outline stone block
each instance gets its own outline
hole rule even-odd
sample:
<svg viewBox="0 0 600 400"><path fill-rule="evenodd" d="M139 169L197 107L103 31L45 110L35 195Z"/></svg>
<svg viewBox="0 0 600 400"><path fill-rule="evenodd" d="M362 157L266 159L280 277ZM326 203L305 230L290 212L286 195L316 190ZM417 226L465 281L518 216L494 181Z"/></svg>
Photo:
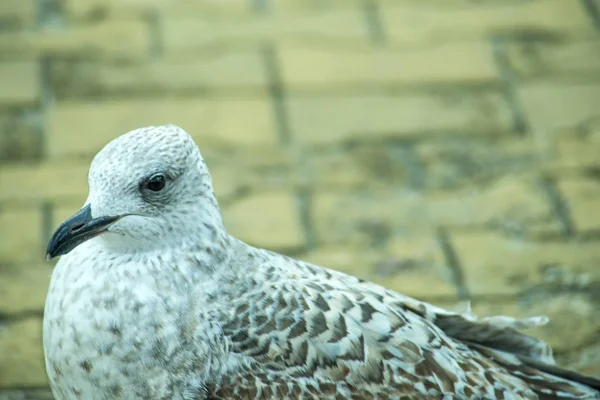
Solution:
<svg viewBox="0 0 600 400"><path fill-rule="evenodd" d="M227 52L214 55L196 56L185 58L159 58L143 64L134 64L120 65L66 60L54 63L53 72L53 83L61 98L84 96L160 96L175 93L188 94L217 93L222 92L248 94L266 93L267 87L267 75L262 58L258 51Z"/></svg>
<svg viewBox="0 0 600 400"><path fill-rule="evenodd" d="M130 130L151 125L176 124L187 130L196 140L200 147L218 143L232 146L261 146L278 144L278 138L271 105L267 99L260 97L248 99L222 98L201 99L197 98L174 98L167 97L131 100L114 100L82 102L64 102L49 112L48 121L48 155L53 158L81 155L92 156L111 140Z"/></svg>
<svg viewBox="0 0 600 400"><path fill-rule="evenodd" d="M312 146L331 144L337 142L379 140L389 138L417 139L436 135L445 136L459 132L463 135L488 136L511 130L511 118L502 98L497 92L486 93L440 94L374 94L309 97L299 95L291 97L287 102L289 109L291 129L294 139L299 143Z"/></svg>
<svg viewBox="0 0 600 400"><path fill-rule="evenodd" d="M48 288L52 271L52 264L43 262L44 257L43 253L37 249L30 249L31 253L36 253L38 260L16 265L11 265L7 264L0 266L0 314L9 315L32 312L39 313L43 311Z"/></svg>
<svg viewBox="0 0 600 400"><path fill-rule="evenodd" d="M35 0L3 0L0 10L0 25L7 27L16 29L24 27L28 27L34 25L36 21L36 15L37 13Z"/></svg>
<svg viewBox="0 0 600 400"><path fill-rule="evenodd" d="M497 233L481 231L455 232L451 235L451 240L460 262L466 282L472 294L481 296L512 295L530 290L538 285L559 279L571 282L585 282L598 279L600 275L597 267L600 262L600 248L597 243L590 241L530 241L517 237L507 237Z"/></svg>
<svg viewBox="0 0 600 400"><path fill-rule="evenodd" d="M561 0L543 0L528 2L481 2L477 4L472 3L467 6L464 1L456 2L399 2L384 1L380 9L386 33L390 41L401 43L416 43L485 38L491 35L516 36L552 37L568 35L594 35L594 28L589 17L580 3Z"/></svg>
<svg viewBox="0 0 600 400"><path fill-rule="evenodd" d="M558 181L557 186L568 205L568 211L573 221L577 234L583 235L600 233L600 183L599 179L583 178L577 179L563 179Z"/></svg>
<svg viewBox="0 0 600 400"><path fill-rule="evenodd" d="M557 233L560 227L554 218L552 209L543 194L533 182L508 176L480 189L469 188L465 190L421 192L407 189L365 190L350 192L319 192L314 195L312 221L319 242L330 244L346 244L350 245L367 244L399 234L410 234L432 230L439 226L445 226L463 229L478 229L482 227L514 235L525 236L536 235L540 233Z"/></svg>
<svg viewBox="0 0 600 400"><path fill-rule="evenodd" d="M518 90L520 99L523 105L527 120L535 136L537 150L544 156L551 155L557 135L564 131L572 131L588 123L599 115L597 105L600 101L600 84L591 82L570 83L566 82L558 82L551 80L544 80L520 85Z"/></svg>
<svg viewBox="0 0 600 400"><path fill-rule="evenodd" d="M42 241L42 214L40 209L36 208L13 208L3 207L0 211L0 245L0 259L3 263L24 262L39 262L44 259L43 251L44 247Z"/></svg>
<svg viewBox="0 0 600 400"><path fill-rule="evenodd" d="M0 63L0 86L3 90L0 90L0 107L30 107L34 105L39 101L40 93L40 79L41 75L38 61L17 61L11 62L5 61Z"/></svg>
<svg viewBox="0 0 600 400"><path fill-rule="evenodd" d="M9 113L0 113L0 164L10 164L16 162L23 162L35 160L39 158L41 145L40 142L41 138L37 118L13 112ZM2 183L0 181L0 188ZM2 194L0 192L0 199Z"/></svg>
<svg viewBox="0 0 600 400"><path fill-rule="evenodd" d="M231 234L250 244L271 250L284 252L297 251L305 246L304 235L299 213L299 208L292 193L286 192L273 192L253 195L240 199L223 210L225 226Z"/></svg>
<svg viewBox="0 0 600 400"><path fill-rule="evenodd" d="M234 18L196 15L191 16L166 18L162 26L164 30L163 43L166 54L184 54L196 50L211 48L218 46L254 46L266 43L288 43L292 42L319 43L326 41L333 44L338 43L367 44L368 38L363 15L356 9L341 8L323 10L319 12L298 14L282 13L269 13Z"/></svg>
<svg viewBox="0 0 600 400"><path fill-rule="evenodd" d="M150 49L150 40L149 29L145 21L118 21L110 20L96 23L71 25L68 29L60 30L16 32L0 34L0 53L13 58L33 58L41 56L88 59L92 60L120 62L129 61L138 61L147 59Z"/></svg>
<svg viewBox="0 0 600 400"><path fill-rule="evenodd" d="M465 188L471 186L480 186L500 178L506 175L526 175L539 168L540 164L534 141L531 135L525 135L519 138L512 134L495 138L455 137L429 141L425 140L415 144L414 149L422 169L423 178L419 185L428 189L446 189Z"/></svg>
<svg viewBox="0 0 600 400"><path fill-rule="evenodd" d="M59 201L71 197L83 201L87 195L87 175L91 158L73 162L47 162L39 164L17 164L0 167L0 202L30 203L40 204L44 201Z"/></svg>
<svg viewBox="0 0 600 400"><path fill-rule="evenodd" d="M600 46L595 38L584 39L574 38L570 40L554 41L533 41L529 40L519 41L508 41L505 45L506 56L510 66L521 79L543 79L575 75L579 77L588 76L592 81L600 71Z"/></svg>
<svg viewBox="0 0 600 400"><path fill-rule="evenodd" d="M9 323L0 327L0 362L0 389L9 388L43 387L48 385L43 355L42 338L42 321L41 317L33 317Z"/></svg>
<svg viewBox="0 0 600 400"><path fill-rule="evenodd" d="M308 253L302 255L298 258L314 264L368 280L406 295L427 301L439 301L441 297L447 301L456 301L456 290L449 278L449 271L446 267L443 255L433 235L416 235L410 237L396 238L384 247L376 249L362 246L320 246Z"/></svg>
<svg viewBox="0 0 600 400"><path fill-rule="evenodd" d="M403 49L381 47L347 48L343 47L286 45L279 48L279 58L282 70L282 79L289 89L321 88L334 88L382 86L387 89L391 86L414 86L428 84L432 85L452 83L461 85L488 84L500 81L493 59L490 44L480 41L474 42L444 43L431 46Z"/></svg>

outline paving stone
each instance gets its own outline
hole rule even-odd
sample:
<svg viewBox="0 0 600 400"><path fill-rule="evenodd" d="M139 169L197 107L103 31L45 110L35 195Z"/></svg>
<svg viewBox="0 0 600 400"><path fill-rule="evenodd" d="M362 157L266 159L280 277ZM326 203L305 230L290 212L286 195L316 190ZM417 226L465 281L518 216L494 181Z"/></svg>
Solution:
<svg viewBox="0 0 600 400"><path fill-rule="evenodd" d="M582 178L578 179L566 179L558 181L557 186L561 194L567 202L570 215L574 223L576 232L581 235L590 234L596 234L600 233L600 209L599 205L600 193L600 180L588 178L589 179Z"/></svg>
<svg viewBox="0 0 600 400"><path fill-rule="evenodd" d="M211 142L220 143L227 143L231 146L259 146L276 144L278 139L271 105L266 98L241 99L229 98L213 98L206 100L199 98L171 98L167 97L135 100L112 100L93 102L65 102L50 111L48 121L48 153L50 157L62 157L76 155L93 155L112 139L130 130L144 126L176 123L188 131L202 147L209 147Z"/></svg>
<svg viewBox="0 0 600 400"><path fill-rule="evenodd" d="M533 78L544 78L570 76L585 76L594 81L600 71L600 46L595 38L581 40L577 39L557 41L509 41L504 45L508 61L510 65L520 78L524 79Z"/></svg>
<svg viewBox="0 0 600 400"><path fill-rule="evenodd" d="M51 29L44 31L9 32L0 34L0 53L13 58L33 58L41 56L63 57L122 62L127 61L138 61L147 59L150 49L150 38L147 25L143 20L137 21L108 21L87 25L74 25L66 29Z"/></svg>
<svg viewBox="0 0 600 400"><path fill-rule="evenodd" d="M294 197L288 192L270 192L253 195L239 200L222 211L226 227L231 234L250 244L276 251L297 251L305 246L303 230L298 212L299 208Z"/></svg>
<svg viewBox="0 0 600 400"><path fill-rule="evenodd" d="M293 137L299 144L322 145L353 140L377 140L397 138L412 139L435 135L446 136L458 132L464 135L486 136L511 131L511 118L500 95L496 93L490 93L442 95L426 94L408 94L402 95L372 94L316 97L294 96L287 101Z"/></svg>
<svg viewBox="0 0 600 400"><path fill-rule="evenodd" d="M57 201L72 197L84 200L87 195L87 175L92 158L71 162L46 162L39 164L14 164L0 167L0 202L35 204L39 205L45 201Z"/></svg>
<svg viewBox="0 0 600 400"><path fill-rule="evenodd" d="M542 162L541 166L545 174L556 177L574 176L581 175L582 171L587 171L593 174L600 166L600 159L598 155L600 151L600 115L585 120L580 124L571 129L562 129L550 136L553 140L543 148L544 152L541 158Z"/></svg>
<svg viewBox="0 0 600 400"><path fill-rule="evenodd" d="M41 313L43 309L52 271L52 264L43 262L44 254L37 248L28 250L35 255L31 258L38 258L37 262L26 263L15 265L0 265L0 313L4 315L11 315L29 312L36 312Z"/></svg>
<svg viewBox="0 0 600 400"><path fill-rule="evenodd" d="M451 234L451 241L460 261L464 276L471 293L475 295L486 296L514 294L530 289L556 276L566 277L573 281L585 281L598 278L598 266L600 262L600 247L594 241L528 241L518 237L508 237L497 233L481 231L455 232Z"/></svg>
<svg viewBox="0 0 600 400"><path fill-rule="evenodd" d="M41 261L43 258L42 235L42 214L40 209L34 208L26 208L22 209L3 207L0 211L0 238L0 259L4 263Z"/></svg>
<svg viewBox="0 0 600 400"><path fill-rule="evenodd" d="M180 93L189 95L222 92L248 94L266 93L267 87L267 75L262 57L258 50L242 52L227 52L220 54L211 54L204 57L160 58L147 63L122 65L116 64L106 64L84 61L65 60L53 63L52 78L58 94L62 98L101 96L124 96L129 97L158 95L163 96L170 93Z"/></svg>
<svg viewBox="0 0 600 400"><path fill-rule="evenodd" d="M414 147L417 161L420 165L422 177L419 183L422 187L434 189L447 189L473 187L477 187L506 175L526 175L540 166L539 156L535 150L535 143L531 134L518 137L507 135L496 138L487 138L459 137L430 141L424 141L417 143Z"/></svg>
<svg viewBox="0 0 600 400"><path fill-rule="evenodd" d="M26 117L24 113L12 112L0 113L0 164L31 161L38 159L40 154L40 135L38 122L35 117ZM4 186L0 181L0 187Z"/></svg>
<svg viewBox="0 0 600 400"><path fill-rule="evenodd" d="M39 389L33 389L11 390L0 390L0 399L5 400L55 400L49 388Z"/></svg>
<svg viewBox="0 0 600 400"><path fill-rule="evenodd" d="M0 62L0 86L3 90L0 90L0 107L25 107L34 105L38 102L40 94L40 76L39 63L35 61L24 61L6 62Z"/></svg>
<svg viewBox="0 0 600 400"><path fill-rule="evenodd" d="M0 361L0 389L5 388L12 388L43 387L48 385L44 363L42 341L42 321L41 317L31 317L0 326Z"/></svg>
<svg viewBox="0 0 600 400"><path fill-rule="evenodd" d="M175 17L166 19L162 25L164 30L163 42L165 54L181 54L191 51L209 48L216 46L254 46L265 43L286 43L293 42L316 43L326 41L337 43L365 44L369 41L363 17L356 9L344 9L329 10L308 14L295 15L285 14L266 14L258 16L219 19L213 16L205 17L198 15L191 17Z"/></svg>
<svg viewBox="0 0 600 400"><path fill-rule="evenodd" d="M564 131L571 131L588 123L599 115L596 105L600 102L600 83L582 83L559 82L545 80L532 83L525 83L519 86L519 96L536 141L536 149L543 155L551 155L557 136Z"/></svg>
<svg viewBox="0 0 600 400"><path fill-rule="evenodd" d="M398 233L410 234L434 229L439 226L446 226L464 229L478 229L483 227L508 234L522 236L534 236L545 233L550 234L557 234L560 227L553 215L553 210L545 200L544 195L533 182L513 177L506 177L495 182L484 189L421 192L412 190L374 189L347 193L337 193L325 192L315 193L312 205L312 222L320 243L337 244L344 243L350 246L360 244L367 245Z"/></svg>
<svg viewBox="0 0 600 400"><path fill-rule="evenodd" d="M591 20L579 2L559 0L543 0L528 2L490 2L470 3L468 7L462 2L447 3L433 2L394 2L384 1L379 11L384 21L384 28L389 41L403 43L414 43L447 41L488 37L492 35L515 36L532 35L530 36L553 37L567 35L591 35L595 33Z"/></svg>
<svg viewBox="0 0 600 400"><path fill-rule="evenodd" d="M472 42L445 43L427 47L421 47L410 49L399 49L366 47L358 49L328 46L306 46L302 47L291 45L282 46L278 51L282 72L282 79L289 88L308 88L364 87L387 85L407 85L457 83L466 86L473 84L492 83L500 80L493 59L492 51L488 42Z"/></svg>
<svg viewBox="0 0 600 400"><path fill-rule="evenodd" d="M36 19L36 0L3 0L0 10L0 25L6 28L10 28L17 29L30 26L34 24Z"/></svg>
<svg viewBox="0 0 600 400"><path fill-rule="evenodd" d="M375 282L383 286L420 299L438 300L442 298L456 300L456 289L450 279L442 253L433 235L421 235L393 239L384 247L377 249L361 246L322 246L313 251L299 257L309 262Z"/></svg>

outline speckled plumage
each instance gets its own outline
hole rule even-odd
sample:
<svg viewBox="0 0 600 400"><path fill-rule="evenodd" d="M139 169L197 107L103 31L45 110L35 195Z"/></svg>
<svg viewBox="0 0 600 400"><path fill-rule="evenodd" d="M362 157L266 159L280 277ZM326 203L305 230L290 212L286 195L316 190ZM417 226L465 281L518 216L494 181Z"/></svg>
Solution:
<svg viewBox="0 0 600 400"><path fill-rule="evenodd" d="M85 205L90 205L93 217L126 214L101 235L88 240L61 258L53 274L44 315L44 348L50 385L56 399L223 399L227 398L294 399L314 398L331 399L600 399L600 382L556 367L549 347L542 341L520 333L520 329L545 323L544 317L518 320L507 317L476 318L468 312L451 312L420 302L366 281L252 247L226 234L206 166L193 140L181 129L173 125L139 129L115 139L94 158L89 175L90 193ZM140 180L160 170L170 178L164 190L155 194L141 189Z"/></svg>

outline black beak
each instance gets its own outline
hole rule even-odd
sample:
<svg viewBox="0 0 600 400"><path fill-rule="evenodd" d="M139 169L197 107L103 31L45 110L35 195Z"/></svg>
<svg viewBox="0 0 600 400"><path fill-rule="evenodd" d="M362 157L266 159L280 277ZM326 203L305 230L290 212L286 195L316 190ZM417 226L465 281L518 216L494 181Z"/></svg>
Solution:
<svg viewBox="0 0 600 400"><path fill-rule="evenodd" d="M113 216L101 217L93 219L91 213L91 206L87 205L69 219L62 223L52 236L49 242L46 252L46 259L49 260L55 257L67 254L76 247L82 243L106 231L109 226L118 220L121 216Z"/></svg>

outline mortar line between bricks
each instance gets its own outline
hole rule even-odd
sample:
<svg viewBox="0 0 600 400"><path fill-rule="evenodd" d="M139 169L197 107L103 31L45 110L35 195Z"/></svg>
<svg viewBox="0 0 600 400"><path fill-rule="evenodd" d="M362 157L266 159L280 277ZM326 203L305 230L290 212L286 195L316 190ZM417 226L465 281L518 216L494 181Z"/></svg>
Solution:
<svg viewBox="0 0 600 400"><path fill-rule="evenodd" d="M41 206L41 219L42 217L41 226L41 231L40 233L42 238L41 243L42 248L40 250L45 253L45 245L51 237L54 227L54 214L55 206L52 202L48 201L44 201Z"/></svg>
<svg viewBox="0 0 600 400"><path fill-rule="evenodd" d="M581 5L586 11L589 16L590 16L591 22L598 31L600 31L600 8L598 4L597 0L581 0Z"/></svg>
<svg viewBox="0 0 600 400"><path fill-rule="evenodd" d="M316 237L312 223L311 214L312 214L311 205L312 196L307 190L298 190L295 195L295 197L299 213L300 222L302 227L306 248L309 251L313 250L316 246Z"/></svg>
<svg viewBox="0 0 600 400"><path fill-rule="evenodd" d="M517 78L511 69L505 52L503 39L495 36L490 38L490 43L492 51L492 56L497 70L504 85L502 92L505 101L510 111L512 118L514 132L522 136L528 131L529 125L527 121L523 106L518 95L517 86Z"/></svg>
<svg viewBox="0 0 600 400"><path fill-rule="evenodd" d="M35 317L36 318L41 318L43 315L43 310L26 310L13 313L8 313L0 312L0 325L7 323L11 323L18 322L22 320Z"/></svg>
<svg viewBox="0 0 600 400"><path fill-rule="evenodd" d="M547 200L550 204L551 208L561 227L561 235L566 238L571 238L575 236L576 232L576 228L572 218L568 204L556 186L555 182L549 178L542 177L538 182L539 187L544 193Z"/></svg>
<svg viewBox="0 0 600 400"><path fill-rule="evenodd" d="M262 50L263 60L267 75L269 95L274 109L274 113L280 144L288 146L291 142L291 137L289 125L289 118L286 106L286 96L281 77L279 57L276 47L271 43L263 43Z"/></svg>
<svg viewBox="0 0 600 400"><path fill-rule="evenodd" d="M425 183L426 178L421 158L414 148L414 143L408 143L397 147L392 147L391 151L398 160L406 167L409 177L409 185L415 189L421 189L425 186L426 182Z"/></svg>
<svg viewBox="0 0 600 400"><path fill-rule="evenodd" d="M270 7L270 1L268 0L248 0L252 5L254 9L258 12L266 12Z"/></svg>
<svg viewBox="0 0 600 400"><path fill-rule="evenodd" d="M43 113L52 105L54 98L54 92L52 87L51 70L53 60L50 56L42 55L38 61L38 68L40 91L40 96L38 105L31 115L32 123L35 127L36 136L35 151L35 158L39 160L43 158L45 152L47 135L46 126L43 122ZM37 16L36 21L38 28L43 28L47 26L54 26L58 25L64 27L64 16L58 0L37 0L35 4Z"/></svg>
<svg viewBox="0 0 600 400"><path fill-rule="evenodd" d="M150 59L155 59L161 56L164 51L164 47L162 37L162 28L161 19L160 15L157 10L151 10L146 16L146 21L148 30L149 40L149 48L148 50Z"/></svg>
<svg viewBox="0 0 600 400"><path fill-rule="evenodd" d="M379 5L376 0L362 0L362 7L363 13L368 30L368 34L372 44L377 45L385 44L387 40L387 36L384 24L382 20Z"/></svg>
<svg viewBox="0 0 600 400"><path fill-rule="evenodd" d="M458 257L447 232L444 227L438 227L436 234L436 239L443 253L446 264L450 271L452 280L457 290L458 297L460 301L470 300L471 298L470 292L466 284L462 268Z"/></svg>

